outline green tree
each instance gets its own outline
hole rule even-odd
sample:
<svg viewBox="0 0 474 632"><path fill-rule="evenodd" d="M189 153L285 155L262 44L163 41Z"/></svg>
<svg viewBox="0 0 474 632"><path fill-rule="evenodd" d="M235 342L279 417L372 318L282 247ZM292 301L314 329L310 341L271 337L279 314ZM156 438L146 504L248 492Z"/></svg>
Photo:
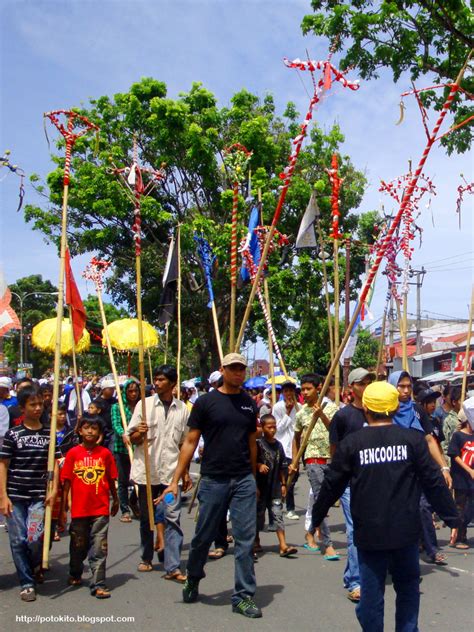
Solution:
<svg viewBox="0 0 474 632"><path fill-rule="evenodd" d="M378 340L372 336L371 332L367 329L359 328L357 345L350 364L354 367L361 367L376 370L379 344Z"/></svg>
<svg viewBox="0 0 474 632"><path fill-rule="evenodd" d="M31 333L34 326L42 320L54 317L56 312L57 288L48 280L43 280L42 275L31 275L19 279L8 287L13 295L11 303L22 323L23 335L23 361L33 363L35 376L41 375L50 364L49 359L31 346ZM12 330L5 340L4 351L10 365L16 368L21 358L20 346L21 336L21 331Z"/></svg>
<svg viewBox="0 0 474 632"><path fill-rule="evenodd" d="M462 0L354 0L348 3L337 0L312 0L313 14L305 16L302 22L302 32L328 37L335 44L335 48L344 52L340 67L355 66L363 79L377 78L382 67L391 69L394 81L398 80L403 72L408 71L414 81L425 75L434 76L435 84L453 82L474 46L474 21L471 6ZM472 141L472 127L466 126L441 140L449 154L453 151L464 152L470 148ZM468 106L468 100L459 92L452 106L456 124L473 114L473 108ZM422 97L426 104L433 104L437 110L441 109L446 93L441 90L426 92ZM466 73L461 85L469 94L474 91L474 81L472 74Z"/></svg>
<svg viewBox="0 0 474 632"><path fill-rule="evenodd" d="M130 165L133 133L138 140L140 161L156 168L162 165L167 177L142 203L142 232L143 312L149 322L157 324L162 276L168 249L169 236L178 222L182 225L182 277L183 365L185 373L206 375L218 362L210 310L206 308L207 294L193 239L194 231L205 234L213 247L219 263L214 280L218 316L225 346L229 320L229 252L232 200L231 184L223 164L223 149L238 141L253 152L251 163L254 189L261 187L264 224L271 221L281 181L279 175L286 165L291 146L290 141L299 131L299 116L291 103L281 117L276 115L272 97L268 95L261 101L244 89L234 95L228 107L219 108L214 95L198 83L175 99L167 98L165 83L149 78L132 85L129 92L93 99L89 107L80 111L100 126L98 154L94 153L95 140L83 136L75 145L69 201L68 241L73 253L93 252L110 259L113 265L107 288L116 303L127 305L133 317L135 308L135 279L131 205L110 169L112 163L119 167ZM299 364L315 365L327 352L327 338L322 334L317 346L304 348L299 359L290 354L301 346L297 332L310 333L315 321L325 317L324 303L321 299L321 264L312 253L296 254L293 238L283 252L275 251L270 258L269 281L275 330L286 354ZM318 182L323 229L328 235L330 222L330 187L325 170L345 139L336 124L328 133L313 126L307 144L301 153L279 229L290 236L295 235L313 185ZM58 242L64 160L61 153L52 157L57 168L48 175L46 186L35 176L36 187L50 200L44 207L26 206L25 217L52 242ZM341 227L349 234L357 229L357 217L350 212L360 204L366 179L352 164L348 156L340 155L341 174L345 179L341 197ZM266 335L265 324L256 305L246 333L249 341ZM243 201L250 191L245 183L239 199L240 236L245 236L248 214ZM353 253L351 292L356 290L358 276L364 267L361 251ZM244 287L238 296L237 324L242 316L249 289ZM170 349L175 348L176 327L170 327ZM345 272L341 254L341 279Z"/></svg>

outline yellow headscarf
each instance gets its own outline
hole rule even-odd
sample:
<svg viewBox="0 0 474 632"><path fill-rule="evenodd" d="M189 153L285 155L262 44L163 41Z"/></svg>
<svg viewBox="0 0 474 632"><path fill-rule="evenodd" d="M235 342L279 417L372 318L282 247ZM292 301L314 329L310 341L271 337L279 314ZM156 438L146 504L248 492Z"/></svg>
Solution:
<svg viewBox="0 0 474 632"><path fill-rule="evenodd" d="M383 413L387 415L397 410L399 403L399 399L398 390L392 385L387 382L377 381L367 386L364 392L362 400L363 404L371 411L379 413Z"/></svg>

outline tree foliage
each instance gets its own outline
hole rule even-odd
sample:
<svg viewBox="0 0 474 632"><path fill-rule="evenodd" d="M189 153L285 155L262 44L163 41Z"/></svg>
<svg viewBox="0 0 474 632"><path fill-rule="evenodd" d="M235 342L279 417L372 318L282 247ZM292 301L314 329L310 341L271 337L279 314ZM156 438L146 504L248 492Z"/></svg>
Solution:
<svg viewBox="0 0 474 632"><path fill-rule="evenodd" d="M374 370L377 368L377 361L379 344L378 340L374 338L369 330L367 329L360 328L358 334L358 339L355 351L350 364L354 367L362 367L367 369Z"/></svg>
<svg viewBox="0 0 474 632"><path fill-rule="evenodd" d="M219 108L214 95L197 82L175 99L168 98L165 83L149 78L133 84L128 92L91 100L90 106L79 111L100 126L99 151L94 153L94 140L86 137L79 139L75 147L69 200L68 241L73 254L91 252L110 259L113 266L107 289L118 304L126 304L133 316L135 301L134 255L131 228L133 217L131 206L111 168L112 163L121 168L131 164L133 134L137 138L141 163L165 169L166 179L142 203L142 257L143 313L149 322L157 324L162 278L170 236L177 224L181 224L182 279L183 365L187 373L204 375L218 363L210 310L206 308L206 289L193 238L194 231L201 233L210 241L219 262L213 279L220 327L226 348L230 306L229 262L232 198L231 186L223 160L223 149L238 141L251 151L252 191L261 188L264 224L270 224L281 183L279 175L287 163L291 140L299 131L298 114L290 103L281 117L276 115L273 99L269 94L262 100L245 90L236 93L227 107ZM271 255L268 275L274 324L279 339L293 366L311 365L324 360L328 343L323 331L306 345L305 341L320 328L314 325L326 316L322 295L321 264L313 252L295 253L294 237L313 186L318 184L324 234L328 235L330 222L330 187L325 169L329 167L332 154L339 151L344 138L337 124L326 133L315 125L301 154L278 230L290 236L290 246ZM25 217L51 241L58 243L62 194L63 150L51 158L57 167L48 175L46 186L35 176L36 186L48 201L43 207L27 206ZM345 179L341 195L341 228L351 234L357 229L358 217L350 212L360 204L365 184L364 175L355 168L348 156L340 155L340 172ZM246 333L247 340L255 341L258 336L266 337L265 324L257 305ZM241 188L239 199L239 235L244 237L249 213L244 200L251 192L247 181ZM351 291L354 295L363 266L362 249L353 252ZM249 289L245 287L238 292L237 324L243 314ZM170 349L175 348L176 327L170 327ZM341 252L341 280L345 272Z"/></svg>
<svg viewBox="0 0 474 632"><path fill-rule="evenodd" d="M302 23L303 32L329 37L336 49L345 52L340 67L356 66L364 79L378 78L380 68L390 68L395 82L403 72L409 71L413 82L425 75L434 76L436 83L454 82L474 45L474 22L472 10L464 0L354 0L348 3L337 0L311 0L314 14L305 16ZM466 126L443 139L448 152L457 151L461 153L468 150L472 141L472 127ZM466 98L459 93L451 107L455 113L455 123L461 122L473 113L473 108L468 106ZM441 90L426 92L423 98L426 104L433 104L437 110L441 108L447 93ZM460 85L471 94L474 90L474 79L467 72Z"/></svg>

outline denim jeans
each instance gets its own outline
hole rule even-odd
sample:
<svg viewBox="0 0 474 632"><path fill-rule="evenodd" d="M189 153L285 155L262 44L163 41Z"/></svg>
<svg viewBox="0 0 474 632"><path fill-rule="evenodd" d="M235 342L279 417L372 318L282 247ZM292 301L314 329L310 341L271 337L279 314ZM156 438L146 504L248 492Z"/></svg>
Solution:
<svg viewBox="0 0 474 632"><path fill-rule="evenodd" d="M129 497L130 471L131 467L129 455L126 453L115 452L114 455L118 472L118 495L121 514L130 514Z"/></svg>
<svg viewBox="0 0 474 632"><path fill-rule="evenodd" d="M198 494L199 506L199 514L194 537L192 538L187 568L187 573L190 578L199 580L205 577L204 566L207 560L210 545L215 538L221 521L229 506L234 540L235 586L231 601L234 605L246 597L253 597L256 590L256 582L252 552L256 533L256 488L255 479L251 473L242 477L235 478L225 477L202 477Z"/></svg>
<svg viewBox="0 0 474 632"><path fill-rule="evenodd" d="M315 502L318 496L324 478L324 474L327 468L327 465L314 463L306 465L306 470L313 493ZM332 546L331 534L326 519L321 522L320 527L324 548Z"/></svg>
<svg viewBox="0 0 474 632"><path fill-rule="evenodd" d="M44 501L12 501L13 507L12 515L6 518L9 538L13 561L15 565L21 588L35 587L34 571L41 566L44 525Z"/></svg>
<svg viewBox="0 0 474 632"><path fill-rule="evenodd" d="M79 580L82 576L84 565L83 563L87 556L92 576L90 584L90 589L93 594L96 589L105 587L106 561L108 549L108 538L109 516L91 516L91 517L72 518L69 530L70 536L70 576Z"/></svg>
<svg viewBox="0 0 474 632"><path fill-rule="evenodd" d="M343 578L344 587L348 590L352 591L360 586L359 567L358 556L357 549L353 542L353 524L350 506L350 486L348 486L341 497L340 500L344 516L346 527L347 549L347 560Z"/></svg>
<svg viewBox="0 0 474 632"><path fill-rule="evenodd" d="M425 551L427 555L430 559L434 559L438 549L438 545L435 528L434 527L432 513L432 509L425 495L422 492L420 499L420 515L422 530L422 538Z"/></svg>
<svg viewBox="0 0 474 632"><path fill-rule="evenodd" d="M420 598L419 585L419 558L418 543L394 550L370 551L358 549L361 586L361 598L356 607L357 618L364 632L384 632L384 595L387 570L390 569L396 594L395 632L418 632L418 618Z"/></svg>
<svg viewBox="0 0 474 632"><path fill-rule="evenodd" d="M180 525L181 496L179 492L173 503L165 505L165 537L164 568L167 573L172 573L180 568L181 551L183 542L183 532ZM154 531L150 530L149 525L146 491L146 485L138 485L139 491L140 521L140 533L142 552L142 561L151 563L154 556ZM152 485L152 497L154 499L161 495L166 487L165 485Z"/></svg>

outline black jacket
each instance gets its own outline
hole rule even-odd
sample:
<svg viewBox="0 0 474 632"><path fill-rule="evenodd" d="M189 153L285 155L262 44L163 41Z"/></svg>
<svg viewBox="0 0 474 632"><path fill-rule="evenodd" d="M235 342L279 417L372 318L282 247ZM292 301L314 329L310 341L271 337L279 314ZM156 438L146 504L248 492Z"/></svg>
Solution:
<svg viewBox="0 0 474 632"><path fill-rule="evenodd" d="M422 489L433 508L452 529L458 526L458 516L455 505L439 468L431 458L424 435L414 430L405 429L394 424L381 426L368 426L347 436L339 445L333 461L327 470L319 495L313 507L313 526L318 527L330 508L343 493L347 485L351 482L351 510L354 526L354 544L362 550L385 550L401 548L417 542L420 534L419 502Z"/></svg>

